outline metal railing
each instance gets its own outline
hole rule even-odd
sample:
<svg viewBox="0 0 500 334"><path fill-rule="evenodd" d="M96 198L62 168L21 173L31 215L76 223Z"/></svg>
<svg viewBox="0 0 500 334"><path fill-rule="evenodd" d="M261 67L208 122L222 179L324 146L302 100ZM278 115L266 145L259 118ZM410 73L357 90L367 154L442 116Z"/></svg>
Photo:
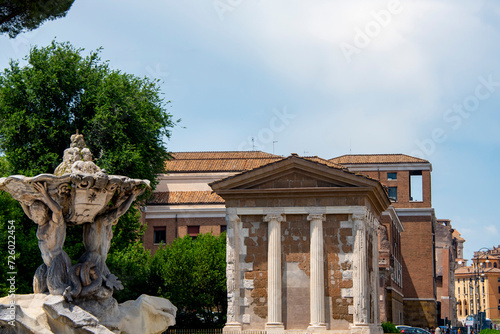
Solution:
<svg viewBox="0 0 500 334"><path fill-rule="evenodd" d="M168 329L162 334L222 334L222 328L217 328L219 329Z"/></svg>

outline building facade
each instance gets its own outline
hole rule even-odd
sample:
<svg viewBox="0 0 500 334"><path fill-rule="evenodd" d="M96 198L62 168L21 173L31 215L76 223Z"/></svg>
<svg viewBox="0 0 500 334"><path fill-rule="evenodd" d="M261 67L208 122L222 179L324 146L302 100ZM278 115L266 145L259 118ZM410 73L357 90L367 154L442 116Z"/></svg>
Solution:
<svg viewBox="0 0 500 334"><path fill-rule="evenodd" d="M243 330L265 330L273 333L299 330L312 332L361 333L382 333L379 320L378 227L382 212L391 204L382 185L376 180L349 172L331 163L320 163L293 155L276 162L212 183L213 190L225 200L228 230L227 253L228 317L225 332L239 332Z"/></svg>
<svg viewBox="0 0 500 334"><path fill-rule="evenodd" d="M451 221L446 219L438 219L436 226L436 280L438 307L438 312L440 319L440 325L448 325L457 326L456 307L457 302L455 292L455 270L457 266L457 258L462 251L463 253L463 248L459 248L459 246L463 247L464 238L457 239L456 235L451 225Z"/></svg>
<svg viewBox="0 0 500 334"><path fill-rule="evenodd" d="M183 237L188 234L194 237L200 233L212 233L217 236L226 229L225 212L225 202L221 197L214 193L208 184L215 181L282 159L282 157L262 152L254 151L250 152L180 152L172 154L173 159L165 162L165 167L168 173L159 176L159 183L148 204L143 214L147 227L144 237L144 246L154 252L161 243L170 244L176 237Z"/></svg>
<svg viewBox="0 0 500 334"><path fill-rule="evenodd" d="M349 155L327 160L316 157L298 157L295 153L292 157L362 177L380 182L390 198L390 206L377 217L378 227L378 267L378 296L377 309L382 321L425 327L437 326L443 315L448 319L453 312L454 284L450 261L463 257L463 240L455 230L456 256L454 248L450 248L445 260L449 264L443 272L450 273L439 282L452 280L443 288L443 283L437 284L437 273L436 262L443 258L442 250L437 250L435 236L439 227L431 202L431 165L428 161L401 154ZM228 205L227 199L212 190L209 184L224 179L236 178L240 173L248 173L282 161L283 157L263 152L253 151L249 152L185 152L173 153L173 160L165 162L168 173L160 176L160 182L143 213L147 228L144 238L145 247L155 251L161 243L171 243L175 238L190 235L195 238L198 233L210 232L216 235L230 228L226 213ZM302 224L307 227L310 222L305 219Z"/></svg>
<svg viewBox="0 0 500 334"><path fill-rule="evenodd" d="M391 205L387 210L382 213L379 229L379 264L380 286L380 319L383 323L389 321L395 324L404 324L403 291L403 275L401 245L401 234L404 229L394 208Z"/></svg>
<svg viewBox="0 0 500 334"><path fill-rule="evenodd" d="M470 315L474 315L480 312L486 312L486 317L497 323L500 322L500 247L495 247L491 250L483 252L475 252L473 257L471 266L463 266L455 270L455 292L457 299L457 320L464 323L466 316Z"/></svg>
<svg viewBox="0 0 500 334"><path fill-rule="evenodd" d="M391 203L404 228L401 234L401 245L403 276L403 291L404 323L410 325L426 328L438 325L438 311L436 295L435 234L436 217L431 201L431 177L432 165L426 160L417 158L402 154L376 154L372 155L346 155L329 160L342 165L351 171L363 174L378 180L387 188Z"/></svg>

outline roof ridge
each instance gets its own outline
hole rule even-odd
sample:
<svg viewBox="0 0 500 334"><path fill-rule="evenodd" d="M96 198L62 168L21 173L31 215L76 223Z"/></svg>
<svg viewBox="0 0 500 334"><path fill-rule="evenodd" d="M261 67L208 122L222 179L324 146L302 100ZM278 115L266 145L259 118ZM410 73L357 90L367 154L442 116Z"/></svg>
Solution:
<svg viewBox="0 0 500 334"><path fill-rule="evenodd" d="M369 153L367 154L347 154L336 157L329 159L330 161L342 164L378 164L401 163L431 163L427 160L422 158L409 155L405 153Z"/></svg>
<svg viewBox="0 0 500 334"><path fill-rule="evenodd" d="M273 155L274 154L270 153L258 150L259 151L242 151L234 150L232 151L228 150L226 151L182 151L170 152L171 154L180 153L226 153L224 152L233 153L242 153L255 152L259 152Z"/></svg>

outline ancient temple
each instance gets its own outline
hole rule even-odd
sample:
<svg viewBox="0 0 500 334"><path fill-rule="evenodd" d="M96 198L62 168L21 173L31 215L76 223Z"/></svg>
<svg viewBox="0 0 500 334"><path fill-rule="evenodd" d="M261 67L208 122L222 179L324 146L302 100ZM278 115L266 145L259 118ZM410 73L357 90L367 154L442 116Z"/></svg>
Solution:
<svg viewBox="0 0 500 334"><path fill-rule="evenodd" d="M350 333L382 333L379 318L379 302L378 241L377 232L381 215L391 204L385 190L379 181L347 171L340 165L324 160L310 160L293 155L287 158L211 183L212 188L226 202L228 310L225 332L238 332L244 330L265 330L269 332L296 331Z"/></svg>

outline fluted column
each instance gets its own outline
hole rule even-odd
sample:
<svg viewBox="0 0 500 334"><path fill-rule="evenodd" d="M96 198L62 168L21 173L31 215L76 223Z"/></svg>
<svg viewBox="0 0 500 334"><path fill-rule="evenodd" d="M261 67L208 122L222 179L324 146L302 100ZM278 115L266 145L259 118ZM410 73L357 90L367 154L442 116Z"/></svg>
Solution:
<svg viewBox="0 0 500 334"><path fill-rule="evenodd" d="M284 327L282 320L282 288L281 265L281 222L285 220L283 215L274 214L265 216L264 221L268 223L268 305L268 321L266 324L266 329L283 329Z"/></svg>
<svg viewBox="0 0 500 334"><path fill-rule="evenodd" d="M242 330L240 311L240 281L239 258L239 234L241 222L239 216L233 214L229 214L226 216L227 226L227 234L226 243L227 241L226 255L227 267L226 265L227 288L228 299L227 322L224 328L224 333L237 332Z"/></svg>
<svg viewBox="0 0 500 334"><path fill-rule="evenodd" d="M367 302L367 297L369 296L368 287L369 285L367 272L368 272L367 260L366 237L366 230L364 214L354 214L352 218L354 220L355 238L353 254L354 256L353 260L354 268L353 278L354 300L354 320L353 318L354 325L368 325L368 318L369 306Z"/></svg>
<svg viewBox="0 0 500 334"><path fill-rule="evenodd" d="M309 329L326 329L325 316L324 269L324 250L323 227L323 221L325 220L325 216L321 214L312 214L307 217L310 222L310 276L310 324Z"/></svg>

